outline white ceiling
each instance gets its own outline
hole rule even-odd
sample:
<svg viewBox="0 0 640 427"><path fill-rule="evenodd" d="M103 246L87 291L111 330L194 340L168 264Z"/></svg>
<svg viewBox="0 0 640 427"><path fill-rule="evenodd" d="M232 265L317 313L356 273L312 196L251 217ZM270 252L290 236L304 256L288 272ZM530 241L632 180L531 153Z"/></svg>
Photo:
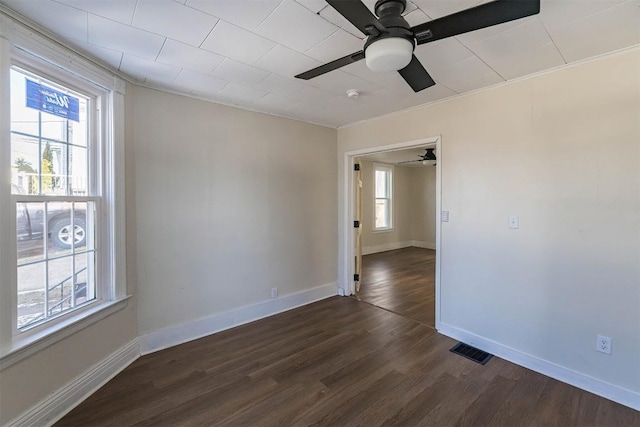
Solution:
<svg viewBox="0 0 640 427"><path fill-rule="evenodd" d="M308 81L293 79L294 75L361 49L364 36L323 0L0 0L3 4L59 36L64 41L141 84L251 109L335 127L433 101L635 45L640 44L640 0L542 0L539 15L416 47L416 54L438 84L415 94L397 73L375 73L367 69L364 60ZM412 26L482 3L487 0L413 0L408 2L406 18ZM349 89L361 91L359 99L348 99L344 93ZM376 0L363 0L371 10Z"/></svg>

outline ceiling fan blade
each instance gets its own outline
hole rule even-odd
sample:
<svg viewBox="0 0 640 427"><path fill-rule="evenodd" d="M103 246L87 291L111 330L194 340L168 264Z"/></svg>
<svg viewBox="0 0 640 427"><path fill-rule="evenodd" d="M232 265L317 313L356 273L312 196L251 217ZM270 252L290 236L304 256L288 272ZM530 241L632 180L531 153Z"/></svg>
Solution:
<svg viewBox="0 0 640 427"><path fill-rule="evenodd" d="M405 161L399 162L396 164L400 164L414 162L422 162L423 160L421 159L419 160L415 160Z"/></svg>
<svg viewBox="0 0 640 427"><path fill-rule="evenodd" d="M410 63L404 68L398 71L400 74L416 93L431 86L435 85L435 82L414 54Z"/></svg>
<svg viewBox="0 0 640 427"><path fill-rule="evenodd" d="M329 5L330 5L363 33L363 34L368 35L366 27L371 26L378 27L379 25L378 20L374 14L359 0L326 0Z"/></svg>
<svg viewBox="0 0 640 427"><path fill-rule="evenodd" d="M342 67L358 61L365 58L364 51L359 51L320 66L295 76L297 78L308 80L310 79L326 73Z"/></svg>
<svg viewBox="0 0 640 427"><path fill-rule="evenodd" d="M482 4L432 21L417 25L411 29L415 34L418 45L465 33L537 14L540 10L540 0L496 0L489 3Z"/></svg>

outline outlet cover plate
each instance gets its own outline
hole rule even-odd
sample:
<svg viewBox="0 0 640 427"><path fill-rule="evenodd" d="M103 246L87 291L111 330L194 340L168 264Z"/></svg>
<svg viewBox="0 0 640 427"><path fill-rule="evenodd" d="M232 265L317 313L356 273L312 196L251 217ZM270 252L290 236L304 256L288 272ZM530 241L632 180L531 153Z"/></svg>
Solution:
<svg viewBox="0 0 640 427"><path fill-rule="evenodd" d="M597 337L596 350L603 353L608 354L610 355L612 351L612 339L608 337L600 335L597 335Z"/></svg>

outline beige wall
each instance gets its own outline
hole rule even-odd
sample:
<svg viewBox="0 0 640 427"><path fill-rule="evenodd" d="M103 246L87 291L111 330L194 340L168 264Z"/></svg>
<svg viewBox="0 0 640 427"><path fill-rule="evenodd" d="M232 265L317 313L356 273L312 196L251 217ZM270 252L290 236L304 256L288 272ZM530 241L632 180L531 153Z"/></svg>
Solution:
<svg viewBox="0 0 640 427"><path fill-rule="evenodd" d="M416 168L393 165L393 230L374 231L374 162L362 157L361 164L363 187L363 210L362 214L363 228L362 240L364 253L371 253L411 246L414 242L420 246L435 244L435 167L422 167Z"/></svg>
<svg viewBox="0 0 640 427"><path fill-rule="evenodd" d="M442 139L442 209L450 211L450 222L442 224L441 278L441 322L537 358L637 393L640 389L640 237L640 58L637 49L580 65L340 129L338 133L339 172L343 171L344 152L440 135ZM613 338L613 355L607 356L595 351L596 333ZM507 228L508 215L520 215L520 229Z"/></svg>
<svg viewBox="0 0 640 427"><path fill-rule="evenodd" d="M435 248L436 238L436 167L430 166L409 168L410 175L411 227L411 240L430 247Z"/></svg>
<svg viewBox="0 0 640 427"><path fill-rule="evenodd" d="M11 366L0 373L0 394L2 398L2 405L0 409L0 425L4 425L17 417L55 392L99 362L137 337L137 318L135 297L127 302L127 307L96 323ZM133 86L128 85L125 97L126 121L125 133L126 139L126 154L125 167L127 176L126 185L127 255L127 290L129 294L135 295L135 234L131 226L135 213L132 182L131 178L134 156L132 141L133 123L129 118L132 108Z"/></svg>
<svg viewBox="0 0 640 427"><path fill-rule="evenodd" d="M280 296L335 282L337 236L335 220L337 179L336 130L277 117L233 108L143 88L136 88L133 114L135 149L134 180L135 184L139 330L144 334L270 299L270 288L278 287Z"/></svg>

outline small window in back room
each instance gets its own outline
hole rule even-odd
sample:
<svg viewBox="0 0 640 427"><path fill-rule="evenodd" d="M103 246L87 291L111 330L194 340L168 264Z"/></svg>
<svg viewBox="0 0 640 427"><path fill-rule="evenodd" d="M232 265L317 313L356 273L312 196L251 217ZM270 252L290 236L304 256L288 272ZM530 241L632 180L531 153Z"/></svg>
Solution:
<svg viewBox="0 0 640 427"><path fill-rule="evenodd" d="M388 230L393 228L392 215L393 210L392 197L392 181L393 169L391 165L374 164L374 177L375 213L374 230Z"/></svg>

